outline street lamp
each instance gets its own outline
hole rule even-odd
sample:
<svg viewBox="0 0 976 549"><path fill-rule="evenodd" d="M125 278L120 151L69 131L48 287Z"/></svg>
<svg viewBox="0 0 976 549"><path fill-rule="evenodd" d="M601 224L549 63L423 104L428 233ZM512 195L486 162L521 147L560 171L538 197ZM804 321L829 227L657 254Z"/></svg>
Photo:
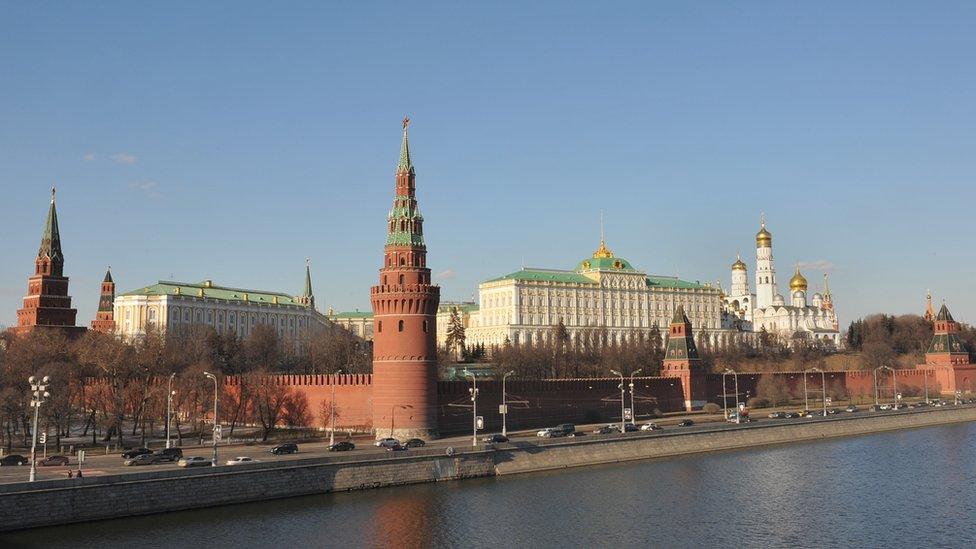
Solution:
<svg viewBox="0 0 976 549"><path fill-rule="evenodd" d="M171 434L170 430L171 422L171 404L172 396L176 393L172 389L172 383L176 374L175 372L170 375L168 382L167 395L166 426L165 430L166 436L166 443L165 448L171 448Z"/></svg>
<svg viewBox="0 0 976 549"><path fill-rule="evenodd" d="M216 467L218 462L218 452L217 445L219 433L218 412L218 383L217 378L215 375L208 372L204 372L204 376L214 381L214 422L212 442L213 446L213 451L212 466Z"/></svg>
<svg viewBox="0 0 976 549"><path fill-rule="evenodd" d="M330 437L329 442L330 448L334 443L335 419L336 409L335 403L336 395L336 390L335 388L337 379L333 378L331 383L332 387L332 391L330 405L331 408L330 413ZM343 370L338 369L334 375L341 374Z"/></svg>
<svg viewBox="0 0 976 549"><path fill-rule="evenodd" d="M502 436L507 436L507 414L508 410L507 406L506 387L506 380L508 376L512 375L515 371L509 371L503 375L502 384L502 404L500 409L503 423L502 428Z"/></svg>
<svg viewBox="0 0 976 549"><path fill-rule="evenodd" d="M895 373L894 369L887 365L883 365L875 368L873 372L874 376L875 394L875 405L878 406L879 404L879 397L878 374L879 370L887 369L891 372L893 383L893 398L897 391L897 383L895 377Z"/></svg>
<svg viewBox="0 0 976 549"><path fill-rule="evenodd" d="M631 397L631 425L635 424L636 412L635 400L634 391L634 377L643 370L639 369L631 373L629 386Z"/></svg>
<svg viewBox="0 0 976 549"><path fill-rule="evenodd" d="M473 429L472 438L472 446L477 447L477 433L478 429L477 420L477 405L476 403L479 390L477 389L476 378L474 375L467 370L463 370L465 375L471 378L473 387L469 389L469 392L472 403L472 425Z"/></svg>
<svg viewBox="0 0 976 549"><path fill-rule="evenodd" d="M625 424L625 389L624 376L619 372L615 370L610 370L611 373L619 376L621 381L619 386L621 393L621 420L620 433L626 433Z"/></svg>
<svg viewBox="0 0 976 549"><path fill-rule="evenodd" d="M726 377L728 374L732 374L734 379L735 397L736 419L737 424L741 424L741 418L738 412L739 402L738 400L739 396L739 390L737 378L738 375L736 371L728 367L723 373L723 404L725 415L725 419L728 420L727 396L726 381Z"/></svg>
<svg viewBox="0 0 976 549"><path fill-rule="evenodd" d="M39 383L33 375L28 380L31 387L32 395L30 406L34 408L34 415L32 436L31 457L31 466L29 474L29 482L34 482L36 477L36 448L39 411L40 407L46 398L50 397L50 393L46 391L47 386L50 380L49 376L44 376Z"/></svg>
<svg viewBox="0 0 976 549"><path fill-rule="evenodd" d="M822 382L823 404L823 417L827 417L826 397L825 372L817 367L812 367L809 371L821 373L822 377Z"/></svg>

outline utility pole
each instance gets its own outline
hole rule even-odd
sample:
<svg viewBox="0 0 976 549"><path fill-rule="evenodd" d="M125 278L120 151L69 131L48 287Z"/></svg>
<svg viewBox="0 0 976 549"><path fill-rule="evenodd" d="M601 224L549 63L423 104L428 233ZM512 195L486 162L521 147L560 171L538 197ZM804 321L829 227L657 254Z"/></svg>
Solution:
<svg viewBox="0 0 976 549"><path fill-rule="evenodd" d="M618 375L620 378L620 383L619 387L621 392L621 414L620 433L626 433L625 424L625 383L623 374L615 370L610 370L612 374Z"/></svg>
<svg viewBox="0 0 976 549"><path fill-rule="evenodd" d="M472 443L473 448L477 446L477 432L478 428L477 421L477 404L476 404L478 393L476 378L473 374L465 370L464 373L471 378L473 386L469 391L472 403L472 424L473 426Z"/></svg>
<svg viewBox="0 0 976 549"><path fill-rule="evenodd" d="M503 375L502 384L502 402L500 410L501 412L503 424L502 425L502 436L507 437L507 416L508 410L507 406L506 385L506 381L507 377L513 374L513 371L509 371Z"/></svg>
<svg viewBox="0 0 976 549"><path fill-rule="evenodd" d="M336 406L335 402L336 396L336 390L335 386L337 380L335 376L343 372L340 368L333 377L331 385L332 385L331 397L330 406L331 404L330 419L330 437L329 442L330 448L334 443L335 422Z"/></svg>
<svg viewBox="0 0 976 549"><path fill-rule="evenodd" d="M216 468L218 461L218 453L217 444L220 434L218 418L218 383L216 375L204 371L205 376L214 381L214 422L212 442L213 446L212 466Z"/></svg>
<svg viewBox="0 0 976 549"><path fill-rule="evenodd" d="M639 369L636 371L631 373L629 386L631 397L631 424L635 424L636 415L637 415L636 411L634 391L634 377L643 370Z"/></svg>
<svg viewBox="0 0 976 549"><path fill-rule="evenodd" d="M171 402L174 392L172 389L172 383L176 374L174 371L169 378L167 392L166 428L165 426L166 440L165 448L171 448L171 434L170 430L171 422Z"/></svg>
<svg viewBox="0 0 976 549"><path fill-rule="evenodd" d="M36 447L39 412L41 404L51 395L46 390L48 384L50 380L49 376L44 376L38 384L35 377L31 376L28 380L31 387L32 395L32 399L30 405L34 408L34 412L31 453L31 465L29 475L29 482L34 482L36 478Z"/></svg>

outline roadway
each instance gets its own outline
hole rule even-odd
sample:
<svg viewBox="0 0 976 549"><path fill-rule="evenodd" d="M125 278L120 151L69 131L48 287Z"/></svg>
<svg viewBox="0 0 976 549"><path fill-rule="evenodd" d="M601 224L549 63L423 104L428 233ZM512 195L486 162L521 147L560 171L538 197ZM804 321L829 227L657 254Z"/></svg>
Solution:
<svg viewBox="0 0 976 549"><path fill-rule="evenodd" d="M577 425L577 431L585 434L581 437L545 439L535 436L536 430L509 432L510 444L521 446L528 443L544 445L641 436L659 436L663 434L709 432L737 429L747 429L765 425L817 421L837 421L854 416L893 415L920 413L938 408L926 407L922 408L872 412L866 407L859 407L861 411L850 413L842 411L826 417L781 419L770 419L766 417L770 410L759 412L752 422L739 424L723 422L721 414L705 416L701 414L674 416L654 421L663 428L657 431L642 431L633 433L598 435L591 432L606 423ZM263 462L283 462L320 457L341 456L345 458L359 456L368 459L379 459L394 453L374 446L372 437L358 437L351 440L357 445L355 450L338 453L328 451L328 441L298 442L300 451L296 454L277 456L270 453L270 449L278 443L219 446L219 465L237 456L247 456ZM83 470L86 477L137 472L162 469L181 469L174 463L163 463L141 466L125 466L119 452L106 455L87 455ZM449 437L427 443L425 450L455 448L459 450L471 448L471 435ZM73 455L69 466L37 467L37 480L67 478L68 470L77 471L76 459ZM0 466L0 483L25 482L28 477L29 466ZM212 447L184 447L184 456L212 457ZM681 427L676 424L683 419L694 419L694 426ZM414 450L395 453L397 457L409 456ZM948 408L973 407L973 404L953 405ZM478 445L482 446L480 439L490 433L479 433ZM347 437L336 437L337 442Z"/></svg>

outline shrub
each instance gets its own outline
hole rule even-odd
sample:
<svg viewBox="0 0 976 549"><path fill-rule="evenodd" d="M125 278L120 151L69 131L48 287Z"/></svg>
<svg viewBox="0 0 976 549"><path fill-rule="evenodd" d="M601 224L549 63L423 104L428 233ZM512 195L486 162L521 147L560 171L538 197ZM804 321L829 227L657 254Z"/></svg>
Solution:
<svg viewBox="0 0 976 549"><path fill-rule="evenodd" d="M747 406L750 408L760 408L769 407L771 404L769 400L765 398L761 397L751 397L747 402Z"/></svg>
<svg viewBox="0 0 976 549"><path fill-rule="evenodd" d="M721 409L720 406L714 403L708 403L703 406L703 410L705 413L714 414L718 413Z"/></svg>

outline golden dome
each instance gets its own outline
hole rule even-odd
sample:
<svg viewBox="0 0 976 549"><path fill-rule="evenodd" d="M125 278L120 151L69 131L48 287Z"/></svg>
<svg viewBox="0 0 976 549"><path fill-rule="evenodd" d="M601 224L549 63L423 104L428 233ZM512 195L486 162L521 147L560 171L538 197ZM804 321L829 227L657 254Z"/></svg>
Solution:
<svg viewBox="0 0 976 549"><path fill-rule="evenodd" d="M790 279L789 286L791 290L801 290L806 291L808 287L807 279L800 273L798 266L797 267L794 276Z"/></svg>
<svg viewBox="0 0 976 549"><path fill-rule="evenodd" d="M740 259L742 258L737 255L737 259L735 263L733 263L731 267L733 271L746 271L747 267L745 263Z"/></svg>
<svg viewBox="0 0 976 549"><path fill-rule="evenodd" d="M771 247L772 238L772 234L767 230L764 223L763 223L759 232L757 233L756 238L757 247Z"/></svg>
<svg viewBox="0 0 976 549"><path fill-rule="evenodd" d="M606 246L605 241L601 239L600 245L598 249L593 253L593 258L597 259L602 258L613 258L614 256L612 251Z"/></svg>

